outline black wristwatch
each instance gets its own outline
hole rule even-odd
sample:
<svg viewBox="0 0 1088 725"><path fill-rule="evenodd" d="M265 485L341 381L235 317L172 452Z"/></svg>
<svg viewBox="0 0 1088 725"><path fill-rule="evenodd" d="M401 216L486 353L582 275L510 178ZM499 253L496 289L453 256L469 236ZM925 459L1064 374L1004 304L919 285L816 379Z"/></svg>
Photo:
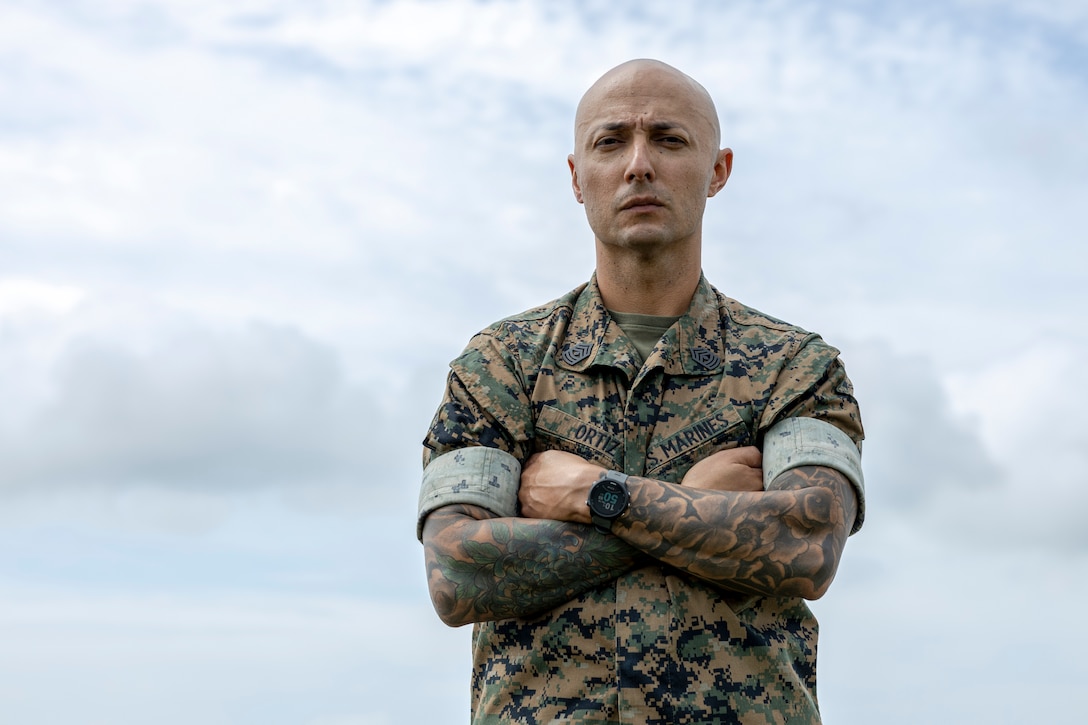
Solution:
<svg viewBox="0 0 1088 725"><path fill-rule="evenodd" d="M630 498L626 482L628 475L616 471L610 470L603 473L598 481L594 483L590 490L587 501L593 524L600 530L604 532L611 531L612 523L625 512L629 504Z"/></svg>

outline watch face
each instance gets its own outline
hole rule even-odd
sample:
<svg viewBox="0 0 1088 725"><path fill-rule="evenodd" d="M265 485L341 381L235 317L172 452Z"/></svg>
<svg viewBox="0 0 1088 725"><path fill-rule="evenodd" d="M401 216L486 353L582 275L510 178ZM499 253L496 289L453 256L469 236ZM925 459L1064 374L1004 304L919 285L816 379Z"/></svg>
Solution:
<svg viewBox="0 0 1088 725"><path fill-rule="evenodd" d="M622 485L614 481L604 480L595 484L590 501L592 511L598 515L607 518L613 518L619 516L626 506L628 497Z"/></svg>

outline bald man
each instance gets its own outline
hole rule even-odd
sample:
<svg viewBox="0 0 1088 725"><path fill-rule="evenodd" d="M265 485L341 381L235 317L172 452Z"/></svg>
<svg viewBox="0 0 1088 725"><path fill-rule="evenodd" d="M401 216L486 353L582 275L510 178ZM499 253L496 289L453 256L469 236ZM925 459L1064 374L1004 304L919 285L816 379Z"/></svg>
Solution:
<svg viewBox="0 0 1088 725"><path fill-rule="evenodd" d="M451 627L473 622L472 720L476 723L819 723L816 695L816 621L804 600L823 596L834 576L848 535L860 528L864 513L860 449L863 433L858 407L837 351L816 335L762 314L718 292L701 273L702 220L707 200L721 191L730 176L733 152L720 146L719 116L707 91L688 76L658 61L636 60L611 69L588 90L576 110L574 151L568 158L575 199L584 206L595 244L596 268L588 283L538 308L504 319L476 335L451 366L446 393L425 440L417 535L424 544L430 593L437 613Z"/></svg>

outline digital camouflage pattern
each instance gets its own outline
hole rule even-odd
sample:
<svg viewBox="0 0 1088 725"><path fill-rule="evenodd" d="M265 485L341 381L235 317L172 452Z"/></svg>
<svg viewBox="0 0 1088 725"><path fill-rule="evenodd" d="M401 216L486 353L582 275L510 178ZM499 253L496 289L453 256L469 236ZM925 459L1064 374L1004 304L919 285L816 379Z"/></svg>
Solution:
<svg viewBox="0 0 1088 725"><path fill-rule="evenodd" d="M695 462L718 450L761 443L764 432L782 416L808 416L828 421L859 444L864 434L851 385L834 349L813 334L766 316L724 296L702 278L688 312L662 338L644 364L603 305L594 279L558 300L500 322L477 335L452 366L446 395L425 441L424 465L437 456L464 446L500 447L523 463L535 452L557 448L627 474L678 483ZM474 625L473 722L672 723L819 723L816 699L816 622L804 600L731 593L647 557L647 563L536 618L499 620Z"/></svg>

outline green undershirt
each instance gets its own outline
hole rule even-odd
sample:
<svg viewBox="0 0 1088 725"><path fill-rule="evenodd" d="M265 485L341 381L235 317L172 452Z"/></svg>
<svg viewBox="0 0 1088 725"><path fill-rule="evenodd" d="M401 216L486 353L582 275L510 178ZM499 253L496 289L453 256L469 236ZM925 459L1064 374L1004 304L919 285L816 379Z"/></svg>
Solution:
<svg viewBox="0 0 1088 725"><path fill-rule="evenodd" d="M622 313L609 310L609 314L631 341L644 362L663 335L681 316L660 316L630 313Z"/></svg>

